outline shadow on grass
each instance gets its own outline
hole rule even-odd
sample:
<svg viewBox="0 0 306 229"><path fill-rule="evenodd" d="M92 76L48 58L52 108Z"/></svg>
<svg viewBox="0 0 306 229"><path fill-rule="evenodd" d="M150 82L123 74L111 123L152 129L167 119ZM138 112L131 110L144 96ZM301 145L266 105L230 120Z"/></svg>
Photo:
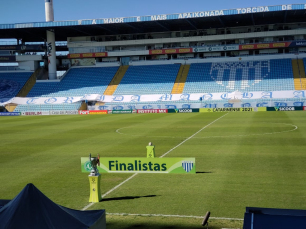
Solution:
<svg viewBox="0 0 306 229"><path fill-rule="evenodd" d="M132 199L145 198L151 197L155 197L158 195L148 195L144 196L128 196L122 197L110 198L106 198L102 199L101 203L102 202L107 201L122 200L128 200Z"/></svg>
<svg viewBox="0 0 306 229"><path fill-rule="evenodd" d="M196 172L196 174L202 174L211 173L213 172Z"/></svg>

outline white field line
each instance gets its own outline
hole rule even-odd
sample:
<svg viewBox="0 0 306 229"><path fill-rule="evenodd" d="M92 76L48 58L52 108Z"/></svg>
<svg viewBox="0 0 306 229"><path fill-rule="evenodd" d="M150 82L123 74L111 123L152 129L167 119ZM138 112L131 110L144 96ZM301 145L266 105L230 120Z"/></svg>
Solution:
<svg viewBox="0 0 306 229"><path fill-rule="evenodd" d="M286 123L269 123L272 124L279 124L286 125L294 127L293 129L289 130L274 132L269 132L257 134L252 134L236 135L218 136L197 137L192 137L195 138L200 139L217 138L225 138L242 137L254 136L271 135L285 133L291 132L296 130L299 128L295 125ZM130 128L128 127L124 127L116 130L117 133L123 135L133 136L138 137L142 135L136 135L126 134L119 131L126 128ZM166 138L186 138L184 137L166 136L150 136L148 137Z"/></svg>
<svg viewBox="0 0 306 229"><path fill-rule="evenodd" d="M197 134L209 126L214 123L228 114L227 112L226 114L225 114L212 122L202 128L194 134L189 137L179 144L171 149L160 157L161 158L165 156L172 151L184 143L192 138ZM134 174L116 186L104 194L102 195L102 199L103 198L107 195L115 190L125 183L130 180L138 174L139 173L136 173ZM90 203L82 209L83 211L86 210L93 205L94 205L94 203Z"/></svg>
<svg viewBox="0 0 306 229"><path fill-rule="evenodd" d="M200 132L211 125L225 116L229 114L227 113L225 114L212 122L202 128L194 134L189 137L180 143L176 146L171 149L160 157L161 158L162 158L178 147L182 145L182 144L191 139Z"/></svg>
<svg viewBox="0 0 306 229"><path fill-rule="evenodd" d="M124 216L137 216L154 217L168 217L185 218L199 218L203 219L204 216L199 216L181 215L172 215L154 214L138 214L120 213L106 213L107 215ZM243 221L244 219L237 218L233 218L217 217L210 217L210 219L224 220L228 220Z"/></svg>

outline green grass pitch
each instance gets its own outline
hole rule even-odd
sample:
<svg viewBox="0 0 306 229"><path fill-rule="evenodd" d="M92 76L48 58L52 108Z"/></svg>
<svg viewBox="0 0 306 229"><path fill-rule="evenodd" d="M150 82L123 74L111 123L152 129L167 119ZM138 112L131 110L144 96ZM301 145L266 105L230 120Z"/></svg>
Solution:
<svg viewBox="0 0 306 229"><path fill-rule="evenodd" d="M88 205L89 191L89 181L86 173L81 173L80 158L98 154L102 157L146 157L146 145L151 141L156 147L156 157L161 156L204 127L202 131L169 153L165 157L195 157L197 174L139 174L106 196L102 202L95 204L88 209L105 209L109 213L151 214L191 216L204 216L207 211L211 211L211 217L238 218L242 220L246 206L259 207L299 209L306 209L306 112L294 112L207 113L177 114L128 114L85 116L0 117L0 199L13 199L27 183L32 183L54 202L70 208L81 209ZM201 228L201 218L174 218L162 216L152 217L128 215L124 216L107 215L108 228L131 228L135 226L142 228ZM101 187L103 194L112 189L133 174L102 174ZM211 219L212 228L232 227L241 228L243 221Z"/></svg>

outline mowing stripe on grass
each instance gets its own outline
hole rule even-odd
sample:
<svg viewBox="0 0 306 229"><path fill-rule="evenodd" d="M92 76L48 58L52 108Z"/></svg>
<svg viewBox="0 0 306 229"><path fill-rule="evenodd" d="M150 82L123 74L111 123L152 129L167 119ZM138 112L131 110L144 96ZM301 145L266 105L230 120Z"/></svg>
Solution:
<svg viewBox="0 0 306 229"><path fill-rule="evenodd" d="M182 145L184 143L192 138L197 134L214 123L222 118L228 114L227 112L226 114L225 114L212 122L202 128L194 134L189 137L177 145L161 156L159 157L162 158L178 147ZM134 174L116 186L104 194L102 195L102 199L103 198L107 195L115 190L125 183L130 180L138 174L139 173L136 173ZM94 205L94 203L90 203L82 209L83 211L86 210L93 205Z"/></svg>
<svg viewBox="0 0 306 229"><path fill-rule="evenodd" d="M203 219L204 216L197 216L179 215L172 215L154 214L138 214L120 213L106 213L107 215L124 216L137 216L154 217L168 217L185 218L199 218ZM215 217L208 217L211 219L226 220L243 221L244 219L237 218L233 218Z"/></svg>
<svg viewBox="0 0 306 229"><path fill-rule="evenodd" d="M200 132L214 123L228 114L227 112L226 114L225 114L212 122L202 128L194 134L189 137L180 143L176 146L171 149L160 157L161 158L162 158L178 147L182 145L184 143L192 138Z"/></svg>

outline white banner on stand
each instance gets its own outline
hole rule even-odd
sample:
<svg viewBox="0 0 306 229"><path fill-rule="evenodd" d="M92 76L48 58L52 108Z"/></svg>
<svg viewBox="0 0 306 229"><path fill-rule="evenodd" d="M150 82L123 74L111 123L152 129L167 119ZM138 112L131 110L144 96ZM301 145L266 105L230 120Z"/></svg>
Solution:
<svg viewBox="0 0 306 229"><path fill-rule="evenodd" d="M113 96L94 94L75 97L46 97L24 98L16 97L6 101L0 101L0 106L3 106L7 104L12 103L20 105L41 105L64 104L71 104L82 101L98 101L108 103L115 103L122 104L120 103L159 102L167 102L176 101L184 102L188 103L188 101L197 101L208 102L216 100L223 101L227 101L232 99L239 100L244 101L242 100L271 99L306 99L306 93L305 89L300 91L267 91L247 92L243 92L235 91L231 93L201 93L187 94L189 93L181 94L162 94L140 95L111 95Z"/></svg>

